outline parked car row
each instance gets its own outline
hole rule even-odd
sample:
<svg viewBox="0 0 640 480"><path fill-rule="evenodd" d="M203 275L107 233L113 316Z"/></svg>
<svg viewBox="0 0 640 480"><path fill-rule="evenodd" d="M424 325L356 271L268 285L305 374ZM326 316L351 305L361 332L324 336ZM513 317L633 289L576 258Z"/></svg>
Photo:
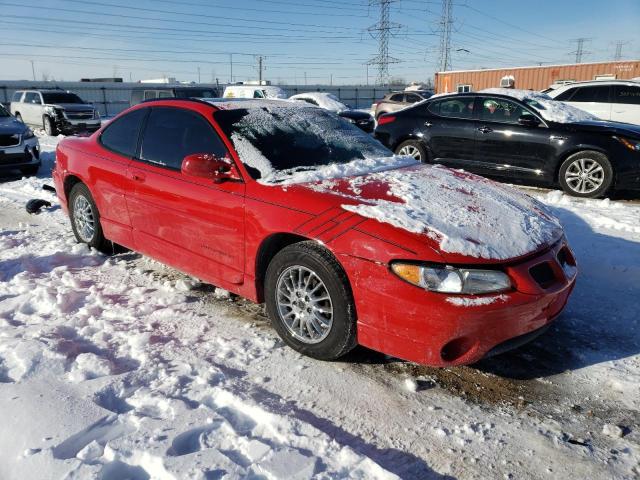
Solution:
<svg viewBox="0 0 640 480"><path fill-rule="evenodd" d="M32 175L36 173L40 165L40 149L38 140L32 131L22 122L14 117L0 104L0 172L18 169L25 175Z"/></svg>
<svg viewBox="0 0 640 480"><path fill-rule="evenodd" d="M574 286L577 272L576 263L559 223L534 199L475 175L421 163L409 157L396 156L373 137L332 112L299 101L159 99L132 106L90 137L70 136L59 142L53 176L56 192L78 241L106 251L113 242L138 251L198 278L258 302L265 302L274 327L285 343L305 355L327 360L343 356L358 344L411 361L440 366L466 364L514 347L539 336L562 311ZM467 115L475 101L462 96L456 105L438 105L440 113L460 108ZM406 112L424 107L420 104L383 125L401 124Z"/></svg>
<svg viewBox="0 0 640 480"><path fill-rule="evenodd" d="M503 89L492 89L480 92L440 95L421 102L413 107L379 117L375 137L398 154L407 155L426 163L438 163L506 181L552 187L559 186L568 194L581 197L600 197L612 190L640 190L640 126L627 123L603 121L582 110L555 100L544 94L521 90Z"/></svg>

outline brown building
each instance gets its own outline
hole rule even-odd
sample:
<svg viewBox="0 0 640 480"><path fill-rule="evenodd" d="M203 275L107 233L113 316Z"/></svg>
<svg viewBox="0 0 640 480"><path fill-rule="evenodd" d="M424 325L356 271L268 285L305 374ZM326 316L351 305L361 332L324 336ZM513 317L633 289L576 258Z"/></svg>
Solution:
<svg viewBox="0 0 640 480"><path fill-rule="evenodd" d="M601 79L629 79L640 77L640 60L596 63L587 63L549 66L516 67L510 68L439 72L435 74L435 85L436 93L454 92L477 91L487 88L505 86L520 89L526 89L539 91L547 88L554 83L561 83Z"/></svg>

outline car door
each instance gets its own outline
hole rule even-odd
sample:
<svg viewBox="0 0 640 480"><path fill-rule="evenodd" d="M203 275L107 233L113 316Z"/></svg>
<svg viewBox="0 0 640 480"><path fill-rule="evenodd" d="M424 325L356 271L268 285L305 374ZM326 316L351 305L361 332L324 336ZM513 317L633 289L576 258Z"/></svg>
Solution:
<svg viewBox="0 0 640 480"><path fill-rule="evenodd" d="M91 179L93 195L101 215L101 223L105 236L115 242L129 247L133 247L132 225L125 197L125 192L128 187L127 169L132 159L136 154L141 127L149 109L137 109L119 116L108 124L101 132L96 142L102 147L92 163Z"/></svg>
<svg viewBox="0 0 640 480"><path fill-rule="evenodd" d="M243 281L244 243L244 183L231 181L215 184L212 180L184 176L180 169L184 157L197 153L210 154L221 158L230 157L222 141L210 123L201 113L185 108L162 106L151 108L142 132L138 156L129 166L127 174L131 185L127 192L127 204L132 223L135 249L191 274L223 286L227 283L238 284Z"/></svg>
<svg viewBox="0 0 640 480"><path fill-rule="evenodd" d="M37 125L42 126L42 100L38 92L27 92L24 99L24 104L23 106L24 116L21 111L24 122L31 125Z"/></svg>
<svg viewBox="0 0 640 480"><path fill-rule="evenodd" d="M593 85L591 86L583 86L570 89L558 95L555 99L584 110L594 115L603 120L611 120L611 113L612 109L611 98L610 85Z"/></svg>
<svg viewBox="0 0 640 480"><path fill-rule="evenodd" d="M479 120L476 135L475 154L474 161L477 165L475 170L487 174L527 179L540 178L544 176L553 154L548 126L540 117L520 102L515 100L499 97L483 96L478 99ZM520 117L528 117L535 123L527 126L519 124Z"/></svg>
<svg viewBox="0 0 640 480"><path fill-rule="evenodd" d="M475 145L475 136L477 125L474 112L475 96L455 96L429 102L416 108L429 114L424 117L422 131L424 140L428 147L431 158L436 162L458 167L473 168L473 164Z"/></svg>
<svg viewBox="0 0 640 480"><path fill-rule="evenodd" d="M636 124L640 124L640 85L636 86L632 85L615 85L613 90L612 107L612 111L611 120Z"/></svg>

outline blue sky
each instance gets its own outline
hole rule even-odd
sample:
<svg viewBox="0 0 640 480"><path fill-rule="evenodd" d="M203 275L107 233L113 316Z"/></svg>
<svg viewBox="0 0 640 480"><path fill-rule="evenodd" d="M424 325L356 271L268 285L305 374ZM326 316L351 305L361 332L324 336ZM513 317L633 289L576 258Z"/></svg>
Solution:
<svg viewBox="0 0 640 480"><path fill-rule="evenodd" d="M32 61L37 79L77 80L82 77L120 76L134 81L166 75L187 81L198 80L198 73L203 82L217 78L222 82L229 82L232 58L234 81L257 78L257 56L264 56L265 77L275 83L306 83L363 84L367 81L367 61L377 53L377 42L366 29L378 20L379 11L366 0L222 0L208 2L204 0L139 0L135 2L120 0L42 0L27 6L19 0L6 1L0 2L0 80L32 79ZM527 2L512 0L454 0L452 44L454 69L570 63L575 59L575 38L587 37L584 62L613 59L618 41L623 42L623 59L640 59L640 0L540 0ZM441 2L437 0L396 0L391 7L391 20L399 25L390 42L390 54L400 61L390 66L390 75L412 81L423 81L437 71L439 38L437 33ZM375 81L375 66L368 67L369 82Z"/></svg>

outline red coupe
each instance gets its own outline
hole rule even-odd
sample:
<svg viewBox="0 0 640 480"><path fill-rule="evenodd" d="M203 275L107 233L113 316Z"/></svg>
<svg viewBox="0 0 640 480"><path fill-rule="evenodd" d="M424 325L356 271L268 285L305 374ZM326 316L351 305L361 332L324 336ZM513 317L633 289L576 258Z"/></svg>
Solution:
<svg viewBox="0 0 640 480"><path fill-rule="evenodd" d="M257 302L265 302L274 327L285 342L297 351L321 359L337 359L358 344L404 359L437 366L466 364L519 345L541 333L564 307L576 280L576 263L558 222L540 203L523 194L474 175L394 155L373 138L331 112L283 101L164 100L146 102L130 108L90 137L68 137L59 143L53 177L61 204L68 213L76 239L100 250L114 242L142 253L189 274Z"/></svg>

